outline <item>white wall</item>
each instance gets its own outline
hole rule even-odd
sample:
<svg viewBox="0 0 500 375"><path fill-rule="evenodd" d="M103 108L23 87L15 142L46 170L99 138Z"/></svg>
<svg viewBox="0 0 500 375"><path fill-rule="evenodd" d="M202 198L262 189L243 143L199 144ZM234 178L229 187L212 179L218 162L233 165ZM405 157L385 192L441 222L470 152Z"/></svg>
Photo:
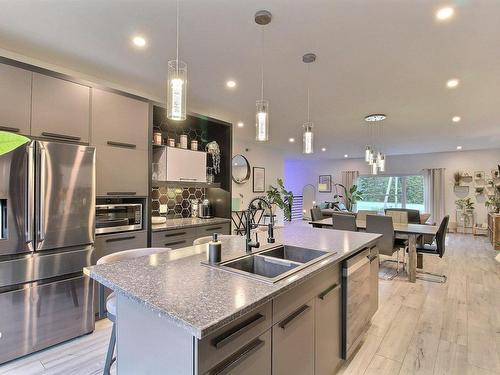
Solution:
<svg viewBox="0 0 500 375"><path fill-rule="evenodd" d="M284 159L281 153L266 144L259 144L244 142L233 140L233 156L239 154L245 156L249 162L250 168L257 167L265 167L265 175L266 191L270 185L277 186L276 182L277 178L284 178ZM232 182L232 197L240 197L240 194L243 195L242 206L246 208L251 199L257 196L262 196L266 193L253 193L253 174L245 184L240 185ZM283 224L283 214L281 210L277 213L277 224Z"/></svg>
<svg viewBox="0 0 500 375"><path fill-rule="evenodd" d="M446 168L445 179L446 183L445 198L445 212L450 215L450 220L455 222L455 200L464 197L455 195L453 188L453 174L457 171L467 172L472 175L475 171L484 171L488 177L491 169L497 168L497 164L500 164L500 149L488 150L466 151L407 155L388 156L386 162L386 174L419 174L423 168ZM363 159L346 159L344 160L286 160L285 165L285 184L296 194L301 194L303 186L310 183L317 187L319 174L332 175L334 183L341 183L341 171L357 170L362 174L369 174L369 168ZM477 218L477 223L487 222L487 211L484 205L485 196L477 198L472 187L469 194L475 203ZM320 202L332 199L332 194L320 193L316 192L316 200ZM469 185L473 186L473 182Z"/></svg>

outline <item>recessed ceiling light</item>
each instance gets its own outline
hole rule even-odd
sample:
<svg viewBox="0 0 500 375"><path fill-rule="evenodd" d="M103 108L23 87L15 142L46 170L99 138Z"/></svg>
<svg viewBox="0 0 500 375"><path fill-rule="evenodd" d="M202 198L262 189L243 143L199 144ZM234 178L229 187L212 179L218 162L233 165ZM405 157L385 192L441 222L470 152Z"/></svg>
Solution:
<svg viewBox="0 0 500 375"><path fill-rule="evenodd" d="M142 48L146 46L146 40L144 37L140 36L134 36L132 39L132 43L137 47L138 47Z"/></svg>
<svg viewBox="0 0 500 375"><path fill-rule="evenodd" d="M448 88L456 88L459 84L459 80L457 79L452 79L448 80L446 84Z"/></svg>
<svg viewBox="0 0 500 375"><path fill-rule="evenodd" d="M462 150L462 146L457 146L456 149L458 150Z"/></svg>
<svg viewBox="0 0 500 375"><path fill-rule="evenodd" d="M365 121L370 122L375 122L382 121L386 119L386 115L384 114L371 114L364 117Z"/></svg>
<svg viewBox="0 0 500 375"><path fill-rule="evenodd" d="M296 142L295 141L295 139L293 138L289 138L289 142L292 143Z"/></svg>
<svg viewBox="0 0 500 375"><path fill-rule="evenodd" d="M239 122L238 121L237 126L240 128L244 127L244 123L243 122Z"/></svg>
<svg viewBox="0 0 500 375"><path fill-rule="evenodd" d="M325 152L326 150L326 148L324 147L320 149L322 150L320 151Z"/></svg>
<svg viewBox="0 0 500 375"><path fill-rule="evenodd" d="M348 158L348 154L344 154L344 158Z"/></svg>
<svg viewBox="0 0 500 375"><path fill-rule="evenodd" d="M435 15L437 20L442 21L444 21L450 19L454 14L454 8L448 6L446 7L439 8Z"/></svg>
<svg viewBox="0 0 500 375"><path fill-rule="evenodd" d="M236 82L234 80L230 80L226 82L226 85L228 88L232 88L236 87Z"/></svg>
<svg viewBox="0 0 500 375"><path fill-rule="evenodd" d="M454 116L453 118L452 116L452 121L456 123L461 121L461 117L459 116Z"/></svg>

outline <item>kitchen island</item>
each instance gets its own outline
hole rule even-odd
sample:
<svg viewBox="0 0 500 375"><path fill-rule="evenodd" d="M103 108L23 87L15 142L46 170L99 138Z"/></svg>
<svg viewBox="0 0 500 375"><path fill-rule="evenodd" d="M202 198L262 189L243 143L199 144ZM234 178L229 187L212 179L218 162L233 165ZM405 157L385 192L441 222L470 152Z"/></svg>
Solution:
<svg viewBox="0 0 500 375"><path fill-rule="evenodd" d="M341 274L341 266L344 260L359 256L374 246L379 235L323 229L286 227L277 231L275 244L266 244L265 233L261 234L261 247L254 254L284 244L290 246L327 252L331 254L275 283L271 283L202 264L206 259L206 245L189 247L143 258L85 268L85 274L117 292L117 368L119 374L155 373L170 374L216 374L220 373L249 374L315 374L332 373L341 361L342 346L348 333L344 324L349 314L342 299L349 295ZM244 237L223 241L222 262L245 256ZM360 303L369 304L364 294ZM355 323L364 327L367 321Z"/></svg>

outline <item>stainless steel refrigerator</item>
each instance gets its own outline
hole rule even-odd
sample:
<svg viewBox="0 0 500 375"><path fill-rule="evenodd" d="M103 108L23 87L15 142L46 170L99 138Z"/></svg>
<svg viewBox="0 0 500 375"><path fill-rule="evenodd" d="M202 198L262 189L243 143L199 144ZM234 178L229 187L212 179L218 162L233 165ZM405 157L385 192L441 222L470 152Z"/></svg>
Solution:
<svg viewBox="0 0 500 375"><path fill-rule="evenodd" d="M90 332L94 330L93 299L93 289L88 278L83 276L82 268L91 264L94 238L95 216L95 148L80 145L32 140L30 142L0 157L0 359L1 363Z"/></svg>

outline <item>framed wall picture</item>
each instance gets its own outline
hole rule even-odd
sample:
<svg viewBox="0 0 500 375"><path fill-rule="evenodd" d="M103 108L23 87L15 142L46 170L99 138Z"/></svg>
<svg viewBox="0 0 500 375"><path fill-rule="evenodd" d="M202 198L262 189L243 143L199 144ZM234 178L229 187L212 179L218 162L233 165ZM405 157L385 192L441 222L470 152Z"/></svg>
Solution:
<svg viewBox="0 0 500 375"><path fill-rule="evenodd" d="M331 193L332 191L332 176L330 175L320 175L319 177L318 190L321 193Z"/></svg>
<svg viewBox="0 0 500 375"><path fill-rule="evenodd" d="M253 167L253 192L256 193L261 193L265 192L265 168L263 167Z"/></svg>
<svg viewBox="0 0 500 375"><path fill-rule="evenodd" d="M477 180L484 180L485 178L485 172L483 171L475 171L474 174L474 179Z"/></svg>

